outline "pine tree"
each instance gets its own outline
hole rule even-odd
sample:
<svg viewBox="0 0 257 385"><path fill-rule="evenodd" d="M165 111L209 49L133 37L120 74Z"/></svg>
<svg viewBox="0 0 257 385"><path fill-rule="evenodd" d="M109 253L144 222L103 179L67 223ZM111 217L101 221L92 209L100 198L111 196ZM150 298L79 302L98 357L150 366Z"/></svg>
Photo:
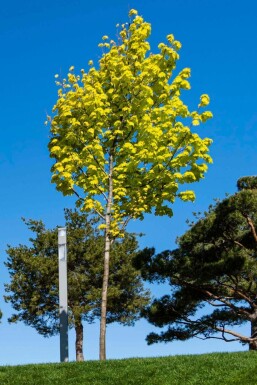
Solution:
<svg viewBox="0 0 257 385"><path fill-rule="evenodd" d="M6 264L10 274L10 283L5 285L7 294L4 299L10 303L15 311L13 315L9 318L9 322L23 321L27 325L34 327L39 333L45 336L50 336L59 333L59 311L58 274L58 228L47 230L42 221L29 220L24 222L35 236L30 239L31 246L21 245L12 247L8 246L7 252L8 256ZM104 238L97 229L98 219L87 214L66 209L65 214L67 233L68 262L68 300L69 326L75 328L76 334L76 359L81 362L84 358L83 351L83 321L91 323L100 317L103 268L102 257L102 250L104 243ZM113 243L113 255L110 267L110 276L108 298L109 305L107 316L107 323L116 322L126 325L132 325L140 316L140 311L149 299L149 294L143 287L139 271L132 267L132 262L137 252L138 244L134 235L126 233L122 240Z"/></svg>
<svg viewBox="0 0 257 385"><path fill-rule="evenodd" d="M178 239L178 248L171 251L167 250L155 255L154 249L146 249L138 254L136 266L141 267L144 278L152 282L161 281L168 281L171 286L171 292L159 299L155 299L145 312L145 317L154 325L163 328L167 325L167 329L159 334L153 333L147 336L148 344L164 341L185 340L195 337L204 339L215 338L227 341L238 341L244 344L248 344L250 350L257 350L257 182L257 177L245 177L238 180L238 192L209 207L208 211L201 215L185 234ZM250 334L246 335L242 330L236 328L246 323L250 325Z"/></svg>

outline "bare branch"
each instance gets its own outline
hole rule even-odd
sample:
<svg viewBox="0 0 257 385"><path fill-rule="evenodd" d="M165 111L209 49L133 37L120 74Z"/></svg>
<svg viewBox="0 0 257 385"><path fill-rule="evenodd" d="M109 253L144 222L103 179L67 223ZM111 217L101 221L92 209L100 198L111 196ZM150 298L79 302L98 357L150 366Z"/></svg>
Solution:
<svg viewBox="0 0 257 385"><path fill-rule="evenodd" d="M224 307L224 304L222 303L218 304L213 302L214 301L209 300L205 301L211 305L211 306L216 307Z"/></svg>
<svg viewBox="0 0 257 385"><path fill-rule="evenodd" d="M227 341L225 342L234 342L240 340L237 338L229 339L225 338L225 340L224 337L210 336L206 337L208 336L205 337L193 336L201 340L214 339L223 340Z"/></svg>
<svg viewBox="0 0 257 385"><path fill-rule="evenodd" d="M82 200L84 200L84 198L83 198L78 194L74 188L72 190L77 197Z"/></svg>
<svg viewBox="0 0 257 385"><path fill-rule="evenodd" d="M132 218L131 214L130 217L129 215L123 224L121 228L121 231L124 231L129 222Z"/></svg>
<svg viewBox="0 0 257 385"><path fill-rule="evenodd" d="M215 326L213 324L213 329L214 329L222 333L223 338L226 342L226 340L225 333L233 336L237 338L236 339L241 341L247 343L253 342L257 340L257 338L255 338L245 337L245 336L234 331L230 329L225 329L224 325L223 327ZM229 340L227 341L228 343L229 341Z"/></svg>
<svg viewBox="0 0 257 385"><path fill-rule="evenodd" d="M247 250L248 250L247 247L246 247L241 243L239 241L233 240L234 243L239 246Z"/></svg>
<svg viewBox="0 0 257 385"><path fill-rule="evenodd" d="M93 209L101 219L105 220L104 214L103 216L96 208L93 208Z"/></svg>

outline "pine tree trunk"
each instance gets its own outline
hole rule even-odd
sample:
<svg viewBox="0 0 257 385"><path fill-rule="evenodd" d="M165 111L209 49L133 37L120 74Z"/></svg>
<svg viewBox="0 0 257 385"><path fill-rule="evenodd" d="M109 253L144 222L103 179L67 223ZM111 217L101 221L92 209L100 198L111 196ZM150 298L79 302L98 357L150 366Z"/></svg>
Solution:
<svg viewBox="0 0 257 385"><path fill-rule="evenodd" d="M113 183L112 179L113 163L112 155L110 155L109 166L109 185L108 200L106 210L105 223L106 227L105 232L105 240L104 263L104 270L102 292L101 312L100 333L100 343L99 356L100 360L106 360L106 325L107 303L108 282L109 278L109 265L110 255L111 239L110 232L111 218L111 214L113 195Z"/></svg>
<svg viewBox="0 0 257 385"><path fill-rule="evenodd" d="M76 354L76 361L84 361L83 348L83 326L81 320L81 318L77 318L79 319L75 319L75 324L76 340L75 344Z"/></svg>
<svg viewBox="0 0 257 385"><path fill-rule="evenodd" d="M251 322L251 338L256 338L257 336L257 318L254 318ZM257 350L257 341L254 341L249 343L249 350Z"/></svg>

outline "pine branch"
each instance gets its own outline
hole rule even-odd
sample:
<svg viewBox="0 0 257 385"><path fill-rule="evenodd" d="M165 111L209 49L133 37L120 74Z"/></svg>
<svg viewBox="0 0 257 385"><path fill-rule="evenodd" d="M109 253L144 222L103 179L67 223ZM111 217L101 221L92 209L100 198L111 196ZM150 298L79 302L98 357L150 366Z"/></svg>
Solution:
<svg viewBox="0 0 257 385"><path fill-rule="evenodd" d="M224 297L217 295L216 295L208 290L200 287L197 287L184 281L179 281L184 285L191 288L204 294L211 299L218 301L232 309L237 315L238 311L241 315L242 314L249 320L250 315L249 314L246 310L238 307L233 304L229 301L229 299L233 299L235 297Z"/></svg>
<svg viewBox="0 0 257 385"><path fill-rule="evenodd" d="M222 333L222 335L223 339L227 342L230 342L230 340L227 340L225 336L225 334L228 334L233 336L236 337L236 340L239 340L245 343L250 343L256 341L257 341L257 337L255 338L246 337L241 334L238 333L234 331L229 329L225 329L225 327L213 326L214 329Z"/></svg>
<svg viewBox="0 0 257 385"><path fill-rule="evenodd" d="M246 219L249 226L254 239L257 245L257 234L253 223L251 219L248 215L244 214L243 215Z"/></svg>

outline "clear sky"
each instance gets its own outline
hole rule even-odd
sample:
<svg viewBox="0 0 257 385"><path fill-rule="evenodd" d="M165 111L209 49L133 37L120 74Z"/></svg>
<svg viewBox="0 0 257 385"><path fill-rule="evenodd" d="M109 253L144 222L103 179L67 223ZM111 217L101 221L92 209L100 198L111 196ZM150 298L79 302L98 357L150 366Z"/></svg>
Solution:
<svg viewBox="0 0 257 385"><path fill-rule="evenodd" d="M0 4L1 78L0 173L1 177L0 204L0 307L4 314L0 328L0 364L17 364L37 362L53 362L59 360L59 337L46 339L36 333L33 329L22 324L8 325L7 318L13 309L2 300L4 282L8 282L8 274L3 264L6 257L5 250L7 244L15 245L27 243L29 235L20 217L42 219L50 227L63 224L63 207L73 207L73 199L63 197L50 182L50 161L47 148L49 128L44 125L46 113L50 113L58 95L53 76L57 73L65 75L72 64L77 71L86 67L90 58L96 62L102 52L97 46L103 35L116 36L116 23L126 22L129 9L136 8L143 17L152 24L151 49L156 52L158 43L165 40L166 35L172 33L182 44L181 59L178 63L178 68L188 67L192 68L191 89L185 96L187 102L192 109L198 104L200 94L207 93L211 96L211 108L215 118L200 128L200 135L211 137L214 141L210 152L214 160L204 180L194 186L197 196L196 203L177 203L174 207L174 215L172 219L149 216L143 221L131 223L128 230L146 233L140 241L141 246L155 246L158 251L174 247L176 237L186 230L186 219L191 217L192 211L203 211L213 199L236 191L236 182L239 177L257 174L257 44L257 4L255 0L164 0L160 1L126 0L91 1L85 0L9 0ZM145 336L155 328L142 320L130 328L117 325L107 326L107 354L109 358L195 353L218 351L241 350L245 348L238 344L195 340L170 344L146 345ZM85 358L98 359L98 334L99 324L85 326ZM74 333L70 332L70 359L74 361ZM157 286L153 292L160 294L166 291Z"/></svg>

